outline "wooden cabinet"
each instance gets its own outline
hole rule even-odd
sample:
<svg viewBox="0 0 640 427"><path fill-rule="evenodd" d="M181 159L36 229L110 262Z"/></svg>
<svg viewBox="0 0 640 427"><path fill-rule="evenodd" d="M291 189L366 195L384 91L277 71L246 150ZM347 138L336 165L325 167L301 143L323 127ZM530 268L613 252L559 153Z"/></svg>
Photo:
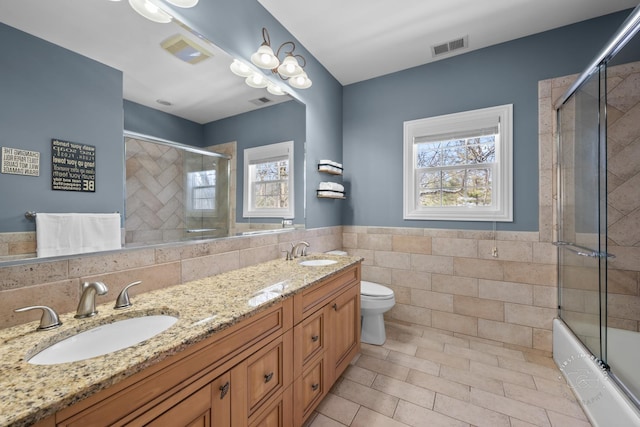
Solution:
<svg viewBox="0 0 640 427"><path fill-rule="evenodd" d="M131 377L78 403L56 413L56 426L83 427L111 425L126 426L146 425L170 410L175 414L187 410L194 421L202 413L195 410L191 413L191 404L182 402L192 398L200 404L205 392L211 395L211 415L209 425L229 425L227 413L232 414L233 408L245 403L233 401L233 397L242 400L246 398L242 393L234 392L236 386L232 382L235 370L262 349L292 341L292 303L289 299L213 335L209 338ZM284 381L291 381L290 375L278 374L282 380L281 389L285 386ZM237 388L247 390L240 383ZM288 343L289 355L293 351Z"/></svg>
<svg viewBox="0 0 640 427"><path fill-rule="evenodd" d="M332 383L341 375L358 352L360 348L360 332L361 326L360 303L360 287L358 282L358 286L352 286L338 296L329 304L328 313L331 340L331 344L328 349L330 365L329 376L329 381Z"/></svg>
<svg viewBox="0 0 640 427"><path fill-rule="evenodd" d="M269 427L300 426L327 393L329 389L359 350L360 322L359 288L361 268L358 264L300 292L152 366L118 383L58 412L38 425L71 427L110 426Z"/></svg>
<svg viewBox="0 0 640 427"><path fill-rule="evenodd" d="M298 320L294 328L294 425L302 425L358 352L360 348L360 270L358 265L296 296L294 300L294 319Z"/></svg>

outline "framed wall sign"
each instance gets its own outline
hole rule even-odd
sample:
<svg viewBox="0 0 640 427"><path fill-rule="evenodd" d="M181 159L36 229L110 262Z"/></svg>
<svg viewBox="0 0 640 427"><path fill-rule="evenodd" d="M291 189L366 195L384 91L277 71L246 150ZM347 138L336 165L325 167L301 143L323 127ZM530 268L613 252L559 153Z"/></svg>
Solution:
<svg viewBox="0 0 640 427"><path fill-rule="evenodd" d="M2 147L1 167L0 171L1 173L10 174L32 176L39 176L39 170L40 152L21 149L16 148Z"/></svg>
<svg viewBox="0 0 640 427"><path fill-rule="evenodd" d="M95 180L96 150L95 146L54 139L52 139L51 147L52 151L52 190L74 191L87 192L95 192Z"/></svg>

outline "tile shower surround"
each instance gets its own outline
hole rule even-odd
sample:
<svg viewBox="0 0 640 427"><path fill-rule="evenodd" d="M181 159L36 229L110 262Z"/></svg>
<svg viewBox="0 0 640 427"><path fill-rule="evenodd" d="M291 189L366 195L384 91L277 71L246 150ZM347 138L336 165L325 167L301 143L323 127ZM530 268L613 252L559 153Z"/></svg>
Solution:
<svg viewBox="0 0 640 427"><path fill-rule="evenodd" d="M539 81L539 232L476 231L411 228L350 226L315 229L280 235L269 235L190 244L177 248L142 249L113 255L102 255L4 268L0 277L0 328L37 319L37 313L16 315L12 310L19 306L47 302L62 312L74 310L80 283L85 280L102 280L111 286L110 299L125 284L134 280L143 280L143 284L133 294L163 287L276 258L293 241L308 239L314 252L344 247L350 254L364 257L363 279L385 284L395 290L397 304L387 315L388 319L439 329L470 338L491 340L515 347L532 348L546 354L551 353L551 321L556 316L557 296L556 248L550 244L554 240L556 190L554 180L556 156L553 141L555 118L553 103L575 79L576 75ZM619 247L615 264L624 280L624 297L638 298L640 246ZM491 257L493 246L498 247L498 258Z"/></svg>

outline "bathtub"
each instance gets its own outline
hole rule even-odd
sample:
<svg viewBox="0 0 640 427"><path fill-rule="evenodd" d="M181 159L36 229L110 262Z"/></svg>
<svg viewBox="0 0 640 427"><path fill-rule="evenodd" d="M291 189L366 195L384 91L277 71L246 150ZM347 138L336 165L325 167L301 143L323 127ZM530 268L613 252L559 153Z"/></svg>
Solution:
<svg viewBox="0 0 640 427"><path fill-rule="evenodd" d="M574 335L562 320L554 318L553 327L553 357L555 362L572 389L590 422L596 427L640 427L640 412L637 408L609 375L607 371L600 367L590 352ZM617 330L609 330L609 339L615 341L622 339L628 347L625 331ZM625 354L632 355L636 361L640 350L640 340L635 339L638 348L634 350L626 350ZM609 355L613 367L624 362ZM633 374L638 376L637 368ZM630 366L638 366L636 362Z"/></svg>

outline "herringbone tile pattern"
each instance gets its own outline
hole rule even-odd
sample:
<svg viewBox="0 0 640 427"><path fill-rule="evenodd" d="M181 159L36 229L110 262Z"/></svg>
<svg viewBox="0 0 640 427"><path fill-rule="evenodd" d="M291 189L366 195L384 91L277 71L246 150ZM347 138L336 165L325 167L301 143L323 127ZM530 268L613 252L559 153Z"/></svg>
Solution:
<svg viewBox="0 0 640 427"><path fill-rule="evenodd" d="M184 227L184 186L182 153L175 148L133 139L127 137L126 144L126 218L125 223L127 243L145 242L161 242L167 239L174 240L175 235L182 235Z"/></svg>

